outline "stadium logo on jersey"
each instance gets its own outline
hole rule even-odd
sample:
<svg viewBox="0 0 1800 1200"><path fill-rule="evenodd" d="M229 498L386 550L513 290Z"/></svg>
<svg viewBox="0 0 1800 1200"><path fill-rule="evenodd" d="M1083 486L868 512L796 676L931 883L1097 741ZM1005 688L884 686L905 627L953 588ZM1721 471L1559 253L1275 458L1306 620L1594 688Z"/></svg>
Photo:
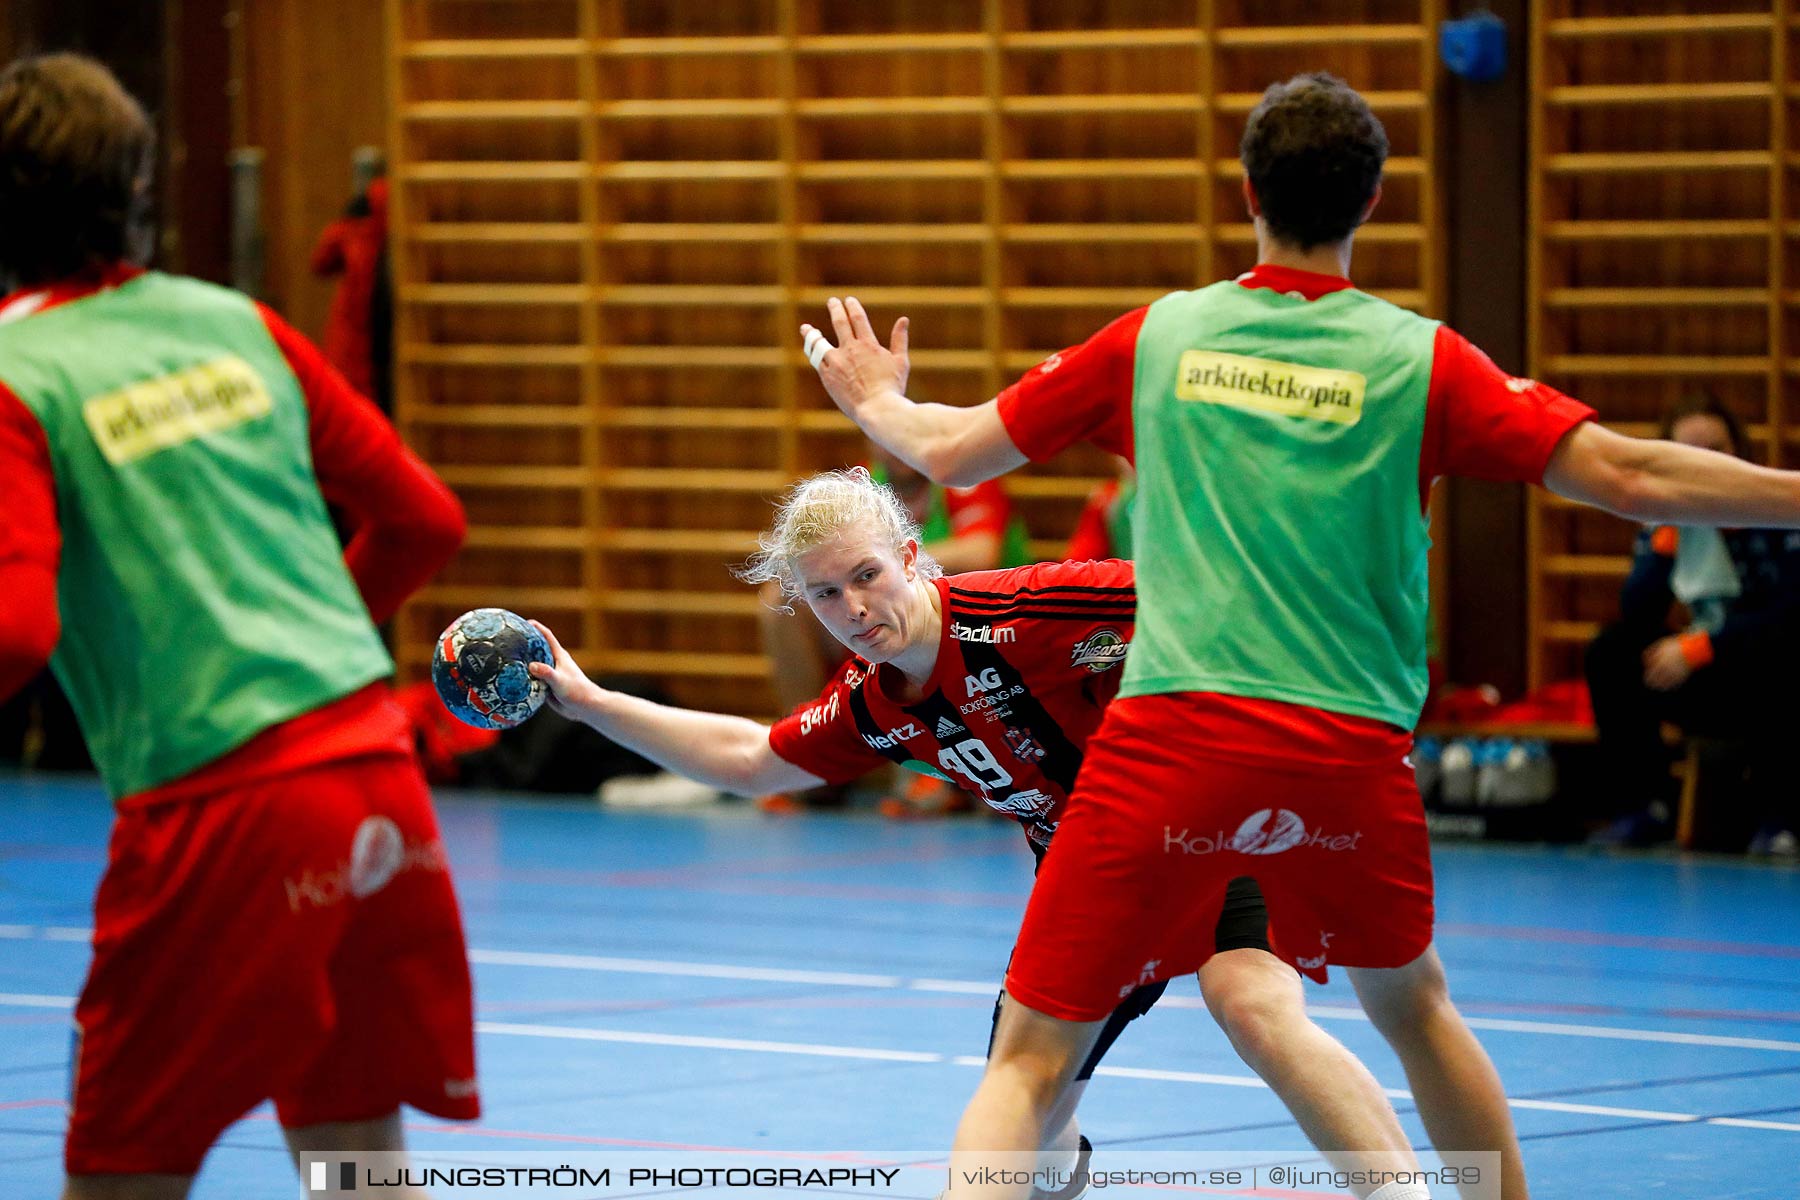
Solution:
<svg viewBox="0 0 1800 1200"><path fill-rule="evenodd" d="M259 374L241 358L229 355L87 400L83 406L83 417L102 455L114 466L124 465L154 453L270 414L273 399Z"/></svg>
<svg viewBox="0 0 1800 1200"><path fill-rule="evenodd" d="M864 734L863 739L872 748L878 750L894 749L903 746L907 740L923 736L923 730L916 722L909 722L902 726L889 729L885 736L878 734L874 735Z"/></svg>
<svg viewBox="0 0 1800 1200"><path fill-rule="evenodd" d="M811 706L801 714L800 729L802 736L810 734L814 729L822 727L837 716L839 709L839 696L835 692L824 701Z"/></svg>
<svg viewBox="0 0 1800 1200"><path fill-rule="evenodd" d="M959 642L986 644L1002 644L1013 643L1016 639L1016 631L1013 627L971 626L953 621L951 625L952 634Z"/></svg>
<svg viewBox="0 0 1800 1200"><path fill-rule="evenodd" d="M1209 834L1193 834L1186 827L1178 834L1170 827L1165 827L1164 850L1196 855L1203 855L1229 850L1248 855L1263 856L1279 854L1300 847L1332 852L1355 851L1363 832L1331 835L1319 830L1308 831L1299 815L1287 809L1262 809L1247 817L1233 834L1227 836L1222 830Z"/></svg>
<svg viewBox="0 0 1800 1200"><path fill-rule="evenodd" d="M939 739L952 737L965 732L962 726L945 715L939 718L934 732Z"/></svg>
<svg viewBox="0 0 1800 1200"><path fill-rule="evenodd" d="M1281 417L1293 417L1352 426L1360 422L1366 382L1361 373L1211 351L1189 350L1181 354L1174 389L1177 400L1203 403Z"/></svg>
<svg viewBox="0 0 1800 1200"><path fill-rule="evenodd" d="M1021 761L1029 764L1042 761L1047 753L1032 736L1029 730L1008 727L1005 732L1005 737L1014 756Z"/></svg>
<svg viewBox="0 0 1800 1200"><path fill-rule="evenodd" d="M1128 645L1123 636L1115 629L1105 628L1096 631L1074 645L1072 651L1071 665L1084 667L1090 672L1101 673L1123 662L1128 650Z"/></svg>
<svg viewBox="0 0 1800 1200"><path fill-rule="evenodd" d="M966 694L970 697L993 690L1002 686L1002 681L997 669L992 667L984 669L979 675L969 675L965 677Z"/></svg>

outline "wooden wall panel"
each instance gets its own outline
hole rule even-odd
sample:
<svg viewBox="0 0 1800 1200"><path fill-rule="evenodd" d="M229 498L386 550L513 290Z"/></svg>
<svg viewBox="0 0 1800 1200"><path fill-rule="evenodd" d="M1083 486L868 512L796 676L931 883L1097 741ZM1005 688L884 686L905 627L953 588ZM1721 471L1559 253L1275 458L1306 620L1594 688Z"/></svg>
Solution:
<svg viewBox="0 0 1800 1200"><path fill-rule="evenodd" d="M1786 413L1794 344L1786 327L1793 276L1786 257L1794 149L1789 120L1793 31L1789 0L1708 0L1646 8L1629 0L1538 0L1534 3L1528 353L1532 374L1593 404L1607 423L1628 433L1651 435L1665 406L1695 389L1711 390L1750 428L1753 457L1776 466L1792 462L1797 431ZM1538 494L1528 512L1529 675L1533 684L1580 675L1583 647L1615 612L1634 529L1624 522Z"/></svg>
<svg viewBox="0 0 1800 1200"><path fill-rule="evenodd" d="M341 214L352 193L352 153L361 146L385 147L387 132L387 60L382 7L365 0L237 0L232 5L234 68L238 98L234 143L264 149L263 217L266 236L265 297L301 330L316 337L323 329L333 284L312 274L308 265L312 246L324 226Z"/></svg>

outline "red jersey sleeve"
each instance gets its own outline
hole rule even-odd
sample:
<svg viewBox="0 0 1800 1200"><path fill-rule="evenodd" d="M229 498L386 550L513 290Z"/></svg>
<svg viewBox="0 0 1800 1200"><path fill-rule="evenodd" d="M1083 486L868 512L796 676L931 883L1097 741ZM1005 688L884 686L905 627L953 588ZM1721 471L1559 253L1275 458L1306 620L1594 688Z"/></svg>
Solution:
<svg viewBox="0 0 1800 1200"><path fill-rule="evenodd" d="M10 696L42 670L58 639L60 627L56 591L61 542L52 469L45 434L34 416L8 387L0 383L0 475L6 482L6 515L0 522L0 699Z"/></svg>
<svg viewBox="0 0 1800 1200"><path fill-rule="evenodd" d="M1011 501L999 479L992 479L968 488L945 488L945 506L953 538L986 533L1003 536L1011 519Z"/></svg>
<svg viewBox="0 0 1800 1200"><path fill-rule="evenodd" d="M817 776L829 784L848 783L889 761L866 744L857 729L850 702L851 691L865 681L867 666L853 658L843 665L815 702L803 706L774 725L769 732L770 748L785 761Z"/></svg>
<svg viewBox="0 0 1800 1200"><path fill-rule="evenodd" d="M1006 389L997 398L999 415L1015 445L1034 462L1046 460L1074 443L1085 440L1128 459L1133 459L1131 408L1137 339L1148 308L1141 308L1120 317L1081 344L1053 354Z"/></svg>
<svg viewBox="0 0 1800 1200"><path fill-rule="evenodd" d="M386 417L330 364L312 343L266 306L258 304L263 320L300 384L309 408L313 465L324 497L346 514L355 528L344 558L372 616L378 623L390 618L405 599L447 563L460 546L466 530L462 508L452 492L401 441Z"/></svg>
<svg viewBox="0 0 1800 1200"><path fill-rule="evenodd" d="M1591 407L1537 381L1509 376L1476 346L1447 326L1438 327L1421 458L1421 491L1428 491L1432 480L1445 475L1540 484L1551 453L1570 430L1597 415Z"/></svg>

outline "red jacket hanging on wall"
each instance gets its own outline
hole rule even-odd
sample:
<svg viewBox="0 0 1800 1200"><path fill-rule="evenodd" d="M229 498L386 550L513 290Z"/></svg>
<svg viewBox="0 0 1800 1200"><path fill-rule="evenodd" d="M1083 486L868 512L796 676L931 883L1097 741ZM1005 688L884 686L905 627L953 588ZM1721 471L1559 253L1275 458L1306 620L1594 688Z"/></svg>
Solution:
<svg viewBox="0 0 1800 1200"><path fill-rule="evenodd" d="M348 211L324 229L310 257L312 271L322 276L342 275L332 302L321 346L327 359L343 373L355 389L375 399L383 411L390 411L386 373L389 359L388 307L383 259L385 251L387 216L387 180L375 179L365 196L353 201Z"/></svg>

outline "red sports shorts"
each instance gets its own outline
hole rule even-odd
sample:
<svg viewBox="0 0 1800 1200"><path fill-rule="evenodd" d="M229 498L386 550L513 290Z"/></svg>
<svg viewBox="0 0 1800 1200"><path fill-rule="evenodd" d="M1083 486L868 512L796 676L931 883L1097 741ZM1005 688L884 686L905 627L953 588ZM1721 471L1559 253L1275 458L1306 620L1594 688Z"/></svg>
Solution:
<svg viewBox="0 0 1800 1200"><path fill-rule="evenodd" d="M1327 964L1393 968L1411 962L1430 945L1434 911L1427 828L1411 770L1400 757L1351 769L1297 761L1234 759L1202 723L1183 718L1181 696L1142 696L1114 701L1089 746L1079 780L1032 891L1006 982L1008 994L1032 1009L1066 1020L1099 1021L1138 986L1196 971L1210 955L1227 885L1233 877L1250 876L1261 886L1269 912L1271 945L1280 956L1323 983Z"/></svg>
<svg viewBox="0 0 1800 1200"><path fill-rule="evenodd" d="M440 833L422 777L410 756L382 755L334 761L209 796L119 810L96 903L93 963L76 1008L77 1042L65 1163L70 1174L193 1173L224 1128L271 1096L284 1127L377 1118L405 1103L445 1118L472 1119L480 1115L474 1063L471 987L463 932Z"/></svg>

